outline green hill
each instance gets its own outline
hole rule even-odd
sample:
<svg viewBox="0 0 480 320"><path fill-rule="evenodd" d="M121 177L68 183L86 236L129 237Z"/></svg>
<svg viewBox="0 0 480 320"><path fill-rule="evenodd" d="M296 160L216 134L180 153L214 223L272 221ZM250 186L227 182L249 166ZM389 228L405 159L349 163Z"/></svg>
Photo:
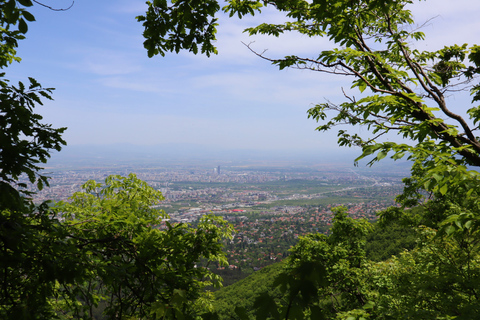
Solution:
<svg viewBox="0 0 480 320"><path fill-rule="evenodd" d="M284 262L279 262L264 268L250 275L244 279L222 288L214 293L215 297L214 307L220 319L233 319L237 318L235 314L235 307L244 307L250 315L254 317L253 308L255 299L263 293L268 292L273 298L280 298L281 294L279 289L273 285L275 279L281 272L284 266ZM367 240L366 248L367 258L373 261L380 261L389 259L392 255L396 255L405 249L410 250L414 248L415 244L414 230L397 222L392 222L387 225L374 224L374 228Z"/></svg>
<svg viewBox="0 0 480 320"><path fill-rule="evenodd" d="M222 288L214 293L215 297L214 307L218 313L220 319L230 319L234 318L235 312L235 307L243 307L251 311L255 299L262 293L267 292L276 297L281 295L278 288L274 288L273 283L275 279L282 271L284 264L283 262L279 262L255 272L246 278L235 283L227 287Z"/></svg>

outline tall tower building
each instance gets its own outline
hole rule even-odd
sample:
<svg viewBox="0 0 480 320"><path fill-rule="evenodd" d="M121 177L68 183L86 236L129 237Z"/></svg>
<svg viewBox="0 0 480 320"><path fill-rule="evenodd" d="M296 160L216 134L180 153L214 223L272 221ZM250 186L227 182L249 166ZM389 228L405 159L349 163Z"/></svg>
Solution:
<svg viewBox="0 0 480 320"><path fill-rule="evenodd" d="M221 171L220 165L218 165L217 170L217 174L220 175Z"/></svg>

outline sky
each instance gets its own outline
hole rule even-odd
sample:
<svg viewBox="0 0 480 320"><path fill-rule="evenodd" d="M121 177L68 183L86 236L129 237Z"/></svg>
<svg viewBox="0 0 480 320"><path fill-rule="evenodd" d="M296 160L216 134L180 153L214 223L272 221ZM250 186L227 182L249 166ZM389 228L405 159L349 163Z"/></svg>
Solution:
<svg viewBox="0 0 480 320"><path fill-rule="evenodd" d="M311 150L326 152L337 150L335 132L321 133L315 131L317 124L307 117L306 111L317 103L328 101L339 103L343 101L342 87L348 89L351 82L344 77L291 69L279 71L276 67L252 54L243 43L251 43L255 49L273 57L295 54L312 57L333 46L326 39L290 34L277 39L262 36L250 37L241 30L262 22L282 22L284 17L267 9L258 17L239 19L221 16L217 43L219 54L209 58L187 52L149 58L143 46L142 25L134 18L144 13L146 6L143 0L122 0L110 1L76 0L71 9L63 12L52 11L37 5L30 10L38 20L30 24L26 39L20 42L18 53L23 62L10 66L6 71L8 77L14 82L33 77L46 87L55 87L54 100L38 110L45 120L57 127L69 127L64 136L69 146L90 146L129 145L151 147L164 144L177 145L193 145L206 148L240 150L244 149L291 152ZM434 17L423 29L428 39L417 47L429 50L456 43L477 43L480 35L480 20L476 17L480 11L480 0L428 0L415 3L411 8L420 24ZM71 2L64 0L44 0L44 3L57 8L68 7Z"/></svg>

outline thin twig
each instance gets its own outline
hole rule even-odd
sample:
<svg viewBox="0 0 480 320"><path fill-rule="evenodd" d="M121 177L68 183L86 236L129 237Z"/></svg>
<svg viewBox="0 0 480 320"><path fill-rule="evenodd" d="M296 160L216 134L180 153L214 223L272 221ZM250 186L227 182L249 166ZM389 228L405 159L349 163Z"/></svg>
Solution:
<svg viewBox="0 0 480 320"><path fill-rule="evenodd" d="M53 11L66 11L73 7L74 3L75 3L74 0L72 0L72 2L70 6L66 8L58 8L60 9L54 8L43 3L36 0L31 0L36 3Z"/></svg>

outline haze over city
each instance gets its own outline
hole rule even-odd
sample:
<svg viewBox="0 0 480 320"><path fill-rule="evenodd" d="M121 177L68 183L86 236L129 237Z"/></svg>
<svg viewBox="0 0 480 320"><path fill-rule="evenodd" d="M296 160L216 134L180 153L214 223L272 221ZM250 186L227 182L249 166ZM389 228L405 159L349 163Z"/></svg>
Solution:
<svg viewBox="0 0 480 320"><path fill-rule="evenodd" d="M141 155L148 149L164 150L159 156L168 154L194 158L202 154L230 154L232 159L244 151L260 158L268 154L274 158L283 155L302 154L320 158L338 151L335 132L319 133L314 130L317 124L306 116L307 108L327 100L340 104L343 100L342 88L349 92L350 82L343 77L291 69L280 71L274 66L254 55L244 44L251 44L254 49L273 57L281 57L287 54L314 56L320 51L329 48L328 39L312 40L292 33L277 39L258 36L249 38L242 30L261 21L273 22L284 18L266 10L260 19L249 17L239 20L220 16L218 42L219 54L210 58L185 52L149 59L143 46L142 26L134 17L145 12L144 0L105 2L86 0L75 2L71 9L60 13L35 5L32 11L37 21L30 25L26 40L22 41L18 53L23 61L8 68L7 75L14 81L26 81L28 76L36 78L43 86L56 88L53 95L55 101L49 102L37 111L56 127L69 127L64 136L69 145L64 151L85 155L85 149L98 156L106 150L120 150ZM427 22L423 27L427 41L418 46L431 50L454 43L471 43L478 38L480 2L467 0L453 2L448 0L432 0L414 4L413 9L417 23ZM47 4L57 9L68 7L71 2L50 0ZM352 162L358 152L349 150L348 160ZM457 95L455 102L461 107L464 100Z"/></svg>

